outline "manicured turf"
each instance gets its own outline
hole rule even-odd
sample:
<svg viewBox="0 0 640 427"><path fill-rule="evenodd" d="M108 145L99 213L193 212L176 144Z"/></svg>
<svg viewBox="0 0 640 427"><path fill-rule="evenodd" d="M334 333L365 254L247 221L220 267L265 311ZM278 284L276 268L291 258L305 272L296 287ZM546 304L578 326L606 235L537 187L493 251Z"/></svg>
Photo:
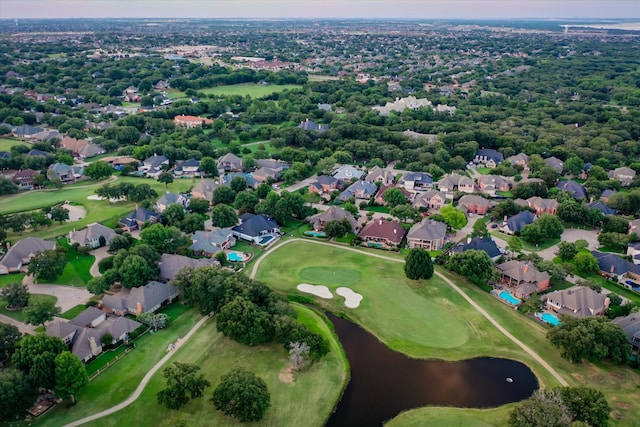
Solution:
<svg viewBox="0 0 640 427"><path fill-rule="evenodd" d="M405 412L393 419L384 426L389 427L418 427L428 425L443 427L457 427L461 426L470 427L496 427L508 425L508 415L512 408L517 405L513 404L511 405L505 405L498 408L484 410L451 408L423 408Z"/></svg>
<svg viewBox="0 0 640 427"><path fill-rule="evenodd" d="M88 254L80 254L69 245L67 239L63 237L57 240L57 244L58 246L67 248L68 261L62 274L54 280L48 282L55 284L78 286L85 286L92 277L90 273L90 269L95 260L95 256Z"/></svg>
<svg viewBox="0 0 640 427"><path fill-rule="evenodd" d="M73 319L74 318L79 314L85 310L86 310L87 306L83 304L82 305L78 305L72 308L61 314L60 315L59 317L69 320Z"/></svg>
<svg viewBox="0 0 640 427"><path fill-rule="evenodd" d="M0 275L0 288L12 283L21 283L25 275L24 273L11 273L13 274Z"/></svg>
<svg viewBox="0 0 640 427"><path fill-rule="evenodd" d="M139 399L132 405L108 417L92 422L92 426L151 425L228 426L237 426L241 424L216 411L210 399L213 390L224 373L236 367L243 367L252 371L265 380L271 395L271 407L258 425L273 426L323 426L341 392L346 378L346 368L343 355L329 328L319 316L306 307L296 306L302 321L315 330L321 331L330 342L332 352L308 369L295 374L295 382L285 383L279 379L279 373L286 367L288 360L287 354L281 345L273 344L264 346L248 347L227 339L217 332L214 322L206 323L184 348L177 351L175 361L197 364L212 385L204 391L204 397L193 400L178 411L170 410L157 404L155 394L166 385L160 371L155 375Z"/></svg>
<svg viewBox="0 0 640 427"><path fill-rule="evenodd" d="M12 318L20 322L25 322L23 310L6 310L7 303L4 299L0 299L0 313ZM36 294L31 294L29 301L30 303L34 303L36 301L53 301L54 303L57 301L56 297L50 295Z"/></svg>
<svg viewBox="0 0 640 427"><path fill-rule="evenodd" d="M213 94L218 95L232 95L249 96L253 98L260 98L271 94L288 90L300 89L303 87L299 85L274 85L244 84L239 84L235 85L227 85L197 90L200 92L209 95Z"/></svg>
<svg viewBox="0 0 640 427"><path fill-rule="evenodd" d="M14 139L8 138L0 138L0 151L10 151L11 147L18 145L21 145L25 146L29 145L22 141Z"/></svg>
<svg viewBox="0 0 640 427"><path fill-rule="evenodd" d="M358 271L351 269L336 267L307 267L299 272L299 276L305 281L312 284L339 285L353 285L357 283L361 280L362 274Z"/></svg>

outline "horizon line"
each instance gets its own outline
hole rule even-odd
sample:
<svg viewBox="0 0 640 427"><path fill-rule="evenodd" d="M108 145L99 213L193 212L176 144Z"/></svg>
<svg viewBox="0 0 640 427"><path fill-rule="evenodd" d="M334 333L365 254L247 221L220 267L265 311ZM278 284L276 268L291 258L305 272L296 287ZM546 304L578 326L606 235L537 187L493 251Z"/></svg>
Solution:
<svg viewBox="0 0 640 427"><path fill-rule="evenodd" d="M481 21L533 20L538 21L573 20L612 21L629 21L636 20L640 21L640 16L636 17L610 17L606 18L588 17L505 17L497 18L485 17L469 18L447 17L338 17L235 17L180 17L176 16L172 17L168 16L164 17L144 17L140 16L120 17L111 17L107 16L101 17L78 16L76 17L50 17L44 18L22 17L4 18L0 17L0 21L31 20L78 20L82 19L103 20L111 19L124 20L178 20L184 20L188 19L199 20L244 20L259 21L282 20L303 20L307 21L316 20L369 20L386 21L399 20L406 21L429 20Z"/></svg>

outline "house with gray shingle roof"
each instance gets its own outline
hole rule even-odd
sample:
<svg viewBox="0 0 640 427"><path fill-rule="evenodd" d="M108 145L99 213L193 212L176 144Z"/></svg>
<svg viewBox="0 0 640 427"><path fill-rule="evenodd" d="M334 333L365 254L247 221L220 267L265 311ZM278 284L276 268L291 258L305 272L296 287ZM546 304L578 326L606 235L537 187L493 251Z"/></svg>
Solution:
<svg viewBox="0 0 640 427"><path fill-rule="evenodd" d="M626 334L628 342L632 345L632 354L637 356L640 346L640 313L636 312L623 317L618 317L612 320L612 323L618 324Z"/></svg>
<svg viewBox="0 0 640 427"><path fill-rule="evenodd" d="M552 156L544 160L546 164L559 174L561 174L563 170L564 164L561 160L557 158Z"/></svg>
<svg viewBox="0 0 640 427"><path fill-rule="evenodd" d="M155 207L157 211L161 213L165 211L169 205L173 204L177 204L181 206L185 209L187 208L189 203L189 199L185 195L171 192L168 192L159 198Z"/></svg>
<svg viewBox="0 0 640 427"><path fill-rule="evenodd" d="M298 128L309 131L325 132L329 130L329 125L325 124L318 124L312 121L307 118L306 120L301 122L298 126Z"/></svg>
<svg viewBox="0 0 640 427"><path fill-rule="evenodd" d="M511 234L520 233L524 228L526 226L533 223L536 219L535 214L527 210L525 210L507 219L506 220L501 228L501 231L507 234Z"/></svg>
<svg viewBox="0 0 640 427"><path fill-rule="evenodd" d="M120 220L119 224L122 226L125 231L135 230L141 227L144 223L149 222L153 224L160 222L161 216L159 213L153 212L145 208L139 208L134 211L124 218Z"/></svg>
<svg viewBox="0 0 640 427"><path fill-rule="evenodd" d="M179 295L179 289L169 284L155 281L150 281L146 285L128 290L124 290L120 293L115 295L104 295L102 302L102 307L110 310L113 314L122 315L129 313L136 315L146 312L154 312L163 305L170 303Z"/></svg>
<svg viewBox="0 0 640 427"><path fill-rule="evenodd" d="M71 165L67 165L63 163L57 163L51 164L47 170L47 176L49 180L58 179L64 183L73 183L80 179L82 179L84 175L83 168L80 166Z"/></svg>
<svg viewBox="0 0 640 427"><path fill-rule="evenodd" d="M332 176L337 179L343 181L359 180L363 176L364 172L361 170L351 165L342 165L332 173Z"/></svg>
<svg viewBox="0 0 640 427"><path fill-rule="evenodd" d="M593 250L591 253L597 260L599 265L599 274L606 277L612 278L618 281L621 281L628 277L635 279L640 279L640 266L628 261L613 253L605 253Z"/></svg>
<svg viewBox="0 0 640 427"><path fill-rule="evenodd" d="M580 184L574 181L569 180L567 181L561 181L555 186L561 190L569 192L574 199L587 199L587 193L584 187Z"/></svg>
<svg viewBox="0 0 640 427"><path fill-rule="evenodd" d="M307 218L307 221L311 223L315 231L322 231L327 223L335 221L339 221L346 219L350 223L352 231L356 231L358 227L358 223L352 214L341 207L335 206L331 206L325 211L311 216Z"/></svg>
<svg viewBox="0 0 640 427"><path fill-rule="evenodd" d="M545 303L546 308L557 313L579 318L590 317L604 315L609 306L610 299L605 295L585 286L579 286L577 285L570 288L549 293L541 296L541 300Z"/></svg>
<svg viewBox="0 0 640 427"><path fill-rule="evenodd" d="M192 198L201 198L207 200L211 204L213 204L213 192L221 185L209 179L202 179L192 188Z"/></svg>
<svg viewBox="0 0 640 427"><path fill-rule="evenodd" d="M446 224L436 221L428 219L423 219L421 222L413 225L407 234L407 246L410 248L421 248L434 251L438 250L444 246L447 228Z"/></svg>
<svg viewBox="0 0 640 427"><path fill-rule="evenodd" d="M239 157L232 153L227 153L218 160L217 164L217 168L220 175L223 175L228 172L240 172L243 170L243 166L242 161Z"/></svg>
<svg viewBox="0 0 640 427"><path fill-rule="evenodd" d="M504 159L503 154L494 149L486 149L482 148L477 151L473 160L474 163L490 168L495 168L498 164L502 163Z"/></svg>
<svg viewBox="0 0 640 427"><path fill-rule="evenodd" d="M231 228L216 228L210 231L198 231L191 237L192 245L188 248L198 255L210 257L223 250L231 248L235 245L236 241Z"/></svg>
<svg viewBox="0 0 640 427"><path fill-rule="evenodd" d="M30 263L31 259L36 256L37 253L47 250L53 250L56 246L55 242L48 241L38 238L32 237L28 237L21 240L14 245L10 247L0 261L0 274L6 274L19 271L24 266Z"/></svg>
<svg viewBox="0 0 640 427"><path fill-rule="evenodd" d="M544 291L549 287L550 281L550 277L548 273L539 271L530 261L520 261L513 260L495 266L501 274L500 282L510 288L515 295L520 298L528 297L531 293Z"/></svg>
<svg viewBox="0 0 640 427"><path fill-rule="evenodd" d="M101 236L104 240L107 246L113 238L117 235L114 230L98 223L92 223L85 228L77 231L75 230L69 233L69 242L72 244L77 243L81 246L87 246L94 249L101 246L100 241Z"/></svg>
<svg viewBox="0 0 640 427"><path fill-rule="evenodd" d="M347 201L350 197L354 197L358 199L362 199L366 200L371 198L378 190L378 187L374 184L370 182L364 181L356 181L343 191L337 198L342 201Z"/></svg>
<svg viewBox="0 0 640 427"><path fill-rule="evenodd" d="M142 165L138 166L138 171L143 172L148 176L153 177L157 179L162 172L169 166L169 160L166 156L154 154L153 156L149 157L143 161Z"/></svg>
<svg viewBox="0 0 640 427"><path fill-rule="evenodd" d="M260 244L266 236L271 236L274 237L266 242L268 243L273 243L280 234L280 230L276 221L265 214L256 214L246 213L240 216L241 223L232 228L233 235L238 238Z"/></svg>
<svg viewBox="0 0 640 427"><path fill-rule="evenodd" d="M432 189L424 193L417 194L414 199L413 204L414 207L420 209L420 208L433 209L439 210L444 206L446 199L446 195L440 191Z"/></svg>
<svg viewBox="0 0 640 427"><path fill-rule="evenodd" d="M378 166L374 166L369 172L366 176L365 180L369 182L375 183L376 182L380 182L384 185L392 185L395 181L395 176L390 170L381 168Z"/></svg>
<svg viewBox="0 0 640 427"><path fill-rule="evenodd" d="M407 191L414 192L421 192L430 190L433 186L433 180L432 176L428 173L418 172L410 172L405 175L401 179L400 183Z"/></svg>
<svg viewBox="0 0 640 427"><path fill-rule="evenodd" d="M202 258L197 259L175 254L162 254L159 264L159 269L160 271L158 276L160 280L168 282L174 280L178 272L184 268L189 267L195 269L205 266L219 266L220 264L218 260Z"/></svg>
<svg viewBox="0 0 640 427"><path fill-rule="evenodd" d="M620 167L610 171L608 175L610 179L614 179L620 181L621 185L626 186L630 185L635 177L637 173L632 169L628 167Z"/></svg>
<svg viewBox="0 0 640 427"><path fill-rule="evenodd" d="M589 209L595 209L599 210L602 214L607 215L615 215L616 213L617 212L613 209L609 207L601 201L595 201L593 202L588 204L587 207Z"/></svg>
<svg viewBox="0 0 640 427"><path fill-rule="evenodd" d="M486 253L494 262L502 256L502 252L495 242L491 237L483 237L477 236L473 238L468 238L466 242L455 245L450 251L451 254L461 253L470 250L480 250Z"/></svg>

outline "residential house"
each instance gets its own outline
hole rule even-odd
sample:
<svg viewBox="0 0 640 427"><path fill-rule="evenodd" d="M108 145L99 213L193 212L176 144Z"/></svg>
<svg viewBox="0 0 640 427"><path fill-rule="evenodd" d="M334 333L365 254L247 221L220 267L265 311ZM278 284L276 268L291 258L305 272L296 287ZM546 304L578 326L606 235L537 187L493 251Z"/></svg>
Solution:
<svg viewBox="0 0 640 427"><path fill-rule="evenodd" d="M403 176L400 182L404 189L410 192L422 192L431 190L433 187L433 179L431 175L427 173L417 172L410 172Z"/></svg>
<svg viewBox="0 0 640 427"><path fill-rule="evenodd" d="M329 130L329 125L323 124L318 124L312 121L307 118L307 119L301 122L298 126L298 128L309 131L325 132Z"/></svg>
<svg viewBox="0 0 640 427"><path fill-rule="evenodd" d="M131 165L136 168L138 167L139 161L135 158L128 156L109 156L101 159L103 161L107 163L111 166L116 170L121 170L124 165Z"/></svg>
<svg viewBox="0 0 640 427"><path fill-rule="evenodd" d="M46 130L41 127L33 126L26 124L23 125L11 127L11 131L14 136L21 138L29 139L33 139L36 135Z"/></svg>
<svg viewBox="0 0 640 427"><path fill-rule="evenodd" d="M550 277L548 273L539 271L530 261L520 261L513 260L495 266L501 274L500 283L508 287L516 297L525 298L535 292L540 292L545 290L549 287L550 281Z"/></svg>
<svg viewBox="0 0 640 427"><path fill-rule="evenodd" d="M589 203L587 206L588 209L596 209L598 210L605 215L615 215L616 213L617 212L613 209L609 207L604 203L601 201L596 201Z"/></svg>
<svg viewBox="0 0 640 427"><path fill-rule="evenodd" d="M47 157L50 153L45 152L38 149L33 149L26 153L26 156L31 157Z"/></svg>
<svg viewBox="0 0 640 427"><path fill-rule="evenodd" d="M479 250L485 252L493 262L497 261L503 254L501 250L491 237L483 237L477 236L473 238L468 237L465 243L459 243L453 247L450 251L451 254L461 253L470 250Z"/></svg>
<svg viewBox="0 0 640 427"><path fill-rule="evenodd" d="M401 187L396 187L391 184L389 185L384 185L380 186L375 196L375 202L380 205L387 205L384 199L384 195L389 189L395 188L401 191L405 197L406 201L411 201L414 195L414 194Z"/></svg>
<svg viewBox="0 0 640 427"><path fill-rule="evenodd" d="M220 265L219 261L209 258L202 258L196 259L174 254L162 254L159 263L159 272L158 277L160 281L169 282L173 281L178 273L184 268L188 267L194 269L206 266L218 266Z"/></svg>
<svg viewBox="0 0 640 427"><path fill-rule="evenodd" d="M342 187L342 181L338 180L332 176L326 175L319 175L316 180L309 185L309 190L308 190L310 194L316 193L321 195L330 193L331 191L341 189Z"/></svg>
<svg viewBox="0 0 640 427"><path fill-rule="evenodd" d="M587 193L584 187L580 184L574 181L569 180L565 181L561 181L555 186L561 190L569 192L573 198L578 200L587 198Z"/></svg>
<svg viewBox="0 0 640 427"><path fill-rule="evenodd" d="M139 93L137 88L133 86L130 86L124 90L123 93L124 101L127 102L135 103L140 102L140 101L142 97Z"/></svg>
<svg viewBox="0 0 640 427"><path fill-rule="evenodd" d="M106 152L99 144L92 144L87 140L83 139L79 140L68 136L66 136L59 142L59 147L70 150L75 158L81 159L93 157L97 155L102 154Z"/></svg>
<svg viewBox="0 0 640 427"><path fill-rule="evenodd" d="M262 183L254 178L252 173L234 172L230 172L221 176L219 180L221 185L229 186L235 177L239 177L244 178L247 184L247 187L255 189Z"/></svg>
<svg viewBox="0 0 640 427"><path fill-rule="evenodd" d="M200 177L201 173L200 168L200 161L192 158L177 163L173 171L173 175L180 178L193 178Z"/></svg>
<svg viewBox="0 0 640 427"><path fill-rule="evenodd" d="M595 250L590 253L597 259L599 266L599 274L605 277L611 278L621 282L626 278L636 279L640 279L640 265L637 265L632 262L628 261L613 253L603 253Z"/></svg>
<svg viewBox="0 0 640 427"><path fill-rule="evenodd" d="M400 245L406 233L406 229L402 228L400 223L396 221L389 221L382 219L378 219L367 223L358 234L358 237L363 241L366 246L373 247L395 247Z"/></svg>
<svg viewBox="0 0 640 427"><path fill-rule="evenodd" d="M142 164L138 168L139 172L144 172L146 175L157 179L162 172L169 168L169 160L166 156L154 154L154 155L144 160Z"/></svg>
<svg viewBox="0 0 640 427"><path fill-rule="evenodd" d="M540 297L546 308L560 314L578 318L590 317L604 315L609 306L610 300L607 296L594 290L589 287L576 285L570 288L549 293Z"/></svg>
<svg viewBox="0 0 640 427"><path fill-rule="evenodd" d="M505 178L501 176L495 175L483 175L478 178L477 183L478 188L480 192L485 193L491 196L495 196L498 191L504 192L508 192L511 188L509 181Z"/></svg>
<svg viewBox="0 0 640 427"><path fill-rule="evenodd" d="M402 134L407 137L416 140L420 139L424 140L429 143L434 143L437 139L437 134L429 134L419 133L408 129L404 131L403 130Z"/></svg>
<svg viewBox="0 0 640 427"><path fill-rule="evenodd" d="M280 230L276 221L265 214L261 214L255 215L250 213L246 213L240 216L241 223L233 227L232 230L234 236L240 239L250 241L260 245L265 245L273 242L280 236Z"/></svg>
<svg viewBox="0 0 640 427"><path fill-rule="evenodd" d="M420 193L416 195L413 202L413 206L418 209L433 209L437 210L441 209L444 205L446 200L446 195L440 191L432 189L424 193Z"/></svg>
<svg viewBox="0 0 640 427"><path fill-rule="evenodd" d="M610 179L614 179L620 181L622 186L629 186L632 182L636 175L636 172L632 169L628 167L620 167L610 171L608 175Z"/></svg>
<svg viewBox="0 0 640 427"><path fill-rule="evenodd" d="M489 200L477 195L468 194L461 197L458 203L458 207L465 213L472 213L480 215L485 215L489 209L495 206L496 204L490 200Z"/></svg>
<svg viewBox="0 0 640 427"><path fill-rule="evenodd" d="M631 258L632 262L637 265L640 265L640 242L630 242L628 245L626 255Z"/></svg>
<svg viewBox="0 0 640 427"><path fill-rule="evenodd" d="M147 312L154 312L164 305L171 303L181 293L178 288L167 283L151 281L143 286L129 289L124 289L120 293L113 295L105 295L102 300L101 307L120 317L128 313L136 315Z"/></svg>
<svg viewBox="0 0 640 427"><path fill-rule="evenodd" d="M200 127L204 125L209 125L213 123L213 120L207 118L199 117L188 115L179 115L174 117L174 123L178 126L188 128L193 128Z"/></svg>
<svg viewBox="0 0 640 427"><path fill-rule="evenodd" d="M636 234L640 236L640 219L637 219L629 221L629 228L628 233L631 234L635 233Z"/></svg>
<svg viewBox="0 0 640 427"><path fill-rule="evenodd" d="M242 172L243 168L242 160L238 157L232 153L227 153L218 160L217 164L217 168L220 175L230 172Z"/></svg>
<svg viewBox="0 0 640 427"><path fill-rule="evenodd" d="M610 198L614 195L617 194L617 191L609 189L605 189L607 190L603 190L599 198L599 200L605 203L608 203Z"/></svg>
<svg viewBox="0 0 640 427"><path fill-rule="evenodd" d="M418 110L417 109L425 107L432 107L432 102L425 98L418 99L414 96L410 96L403 98L396 98L394 102L388 102L383 106L373 106L372 109L376 111L383 116L389 116L392 112L396 112L400 113L406 109Z"/></svg>
<svg viewBox="0 0 640 427"><path fill-rule="evenodd" d="M536 196L534 196L527 199L527 204L530 208L535 209L536 217L546 213L553 215L557 214L558 204L557 200L553 199L547 199Z"/></svg>
<svg viewBox="0 0 640 427"><path fill-rule="evenodd" d="M332 176L337 179L343 181L359 180L363 176L364 172L357 168L351 165L342 165L332 173Z"/></svg>
<svg viewBox="0 0 640 427"><path fill-rule="evenodd" d="M7 246L7 251L0 261L0 274L7 274L20 271L22 267L30 263L31 259L35 257L37 253L47 250L53 250L56 246L55 242L48 241L38 238L32 237L28 237L21 240L11 247L8 243Z"/></svg>
<svg viewBox="0 0 640 427"><path fill-rule="evenodd" d="M173 204L177 204L181 206L185 209L189 206L189 199L185 195L171 192L168 192L159 198L155 206L157 212L161 213L165 211L169 205Z"/></svg>
<svg viewBox="0 0 640 427"><path fill-rule="evenodd" d="M502 163L504 159L503 154L493 149L486 149L482 148L477 151L473 160L474 163L478 165L482 165L488 168L495 168L498 164Z"/></svg>
<svg viewBox="0 0 640 427"><path fill-rule="evenodd" d="M265 167L261 167L255 171L251 174L253 179L260 183L280 180L280 171L273 169Z"/></svg>
<svg viewBox="0 0 640 427"><path fill-rule="evenodd" d="M193 188L191 193L193 198L199 198L208 200L211 205L213 205L213 192L221 185L209 179L201 179Z"/></svg>
<svg viewBox="0 0 640 427"><path fill-rule="evenodd" d="M438 183L439 190L445 193L452 193L456 191L471 193L475 192L475 184L473 180L466 176L461 175L456 173L446 174Z"/></svg>
<svg viewBox="0 0 640 427"><path fill-rule="evenodd" d="M281 172L290 168L290 164L281 160L269 159L259 159L255 162L257 162L258 168L266 168L274 170L278 172Z"/></svg>
<svg viewBox="0 0 640 427"><path fill-rule="evenodd" d="M72 353L85 363L102 353L103 349L102 337L106 334L113 336L113 342L126 341L130 333L139 328L142 324L126 317L116 317L106 316L106 313L94 307L90 307L68 322L59 320L49 324L46 329L46 334L50 336L62 339L65 344L69 345Z"/></svg>
<svg viewBox="0 0 640 427"><path fill-rule="evenodd" d="M73 165L71 166L60 162L50 165L47 171L47 176L49 180L59 179L63 183L67 184L70 183L74 183L84 177L83 167Z"/></svg>
<svg viewBox="0 0 640 427"><path fill-rule="evenodd" d="M120 220L119 224L123 229L125 231L132 231L140 228L144 223L148 222L154 224L160 222L161 216L159 213L153 212L145 208L137 208L137 209L125 217Z"/></svg>
<svg viewBox="0 0 640 427"><path fill-rule="evenodd" d="M343 192L338 195L338 199L342 201L347 201L349 198L354 197L357 199L369 200L378 190L378 188L375 184L365 181L361 181L359 180L347 187Z"/></svg>
<svg viewBox="0 0 640 427"><path fill-rule="evenodd" d="M77 243L81 246L86 246L94 249L104 245L109 245L110 241L117 235L114 230L98 223L91 223L85 228L77 231L75 230L69 233L69 242L72 244ZM101 238L104 241L101 245Z"/></svg>
<svg viewBox="0 0 640 427"><path fill-rule="evenodd" d="M519 233L523 230L525 226L533 223L536 219L535 214L527 210L525 210L505 220L501 228L501 231L507 234L511 235Z"/></svg>
<svg viewBox="0 0 640 427"><path fill-rule="evenodd" d="M395 176L390 170L381 168L378 166L374 166L365 177L366 181L375 183L380 182L385 186L392 185L395 181Z"/></svg>
<svg viewBox="0 0 640 427"><path fill-rule="evenodd" d="M550 157L546 159L545 158L545 163L555 171L556 173L561 174L563 170L564 164L561 160L555 157Z"/></svg>
<svg viewBox="0 0 640 427"><path fill-rule="evenodd" d="M35 170L31 169L19 170L12 178L12 181L19 187L20 191L25 191L34 189L34 179L40 175L40 171Z"/></svg>
<svg viewBox="0 0 640 427"><path fill-rule="evenodd" d="M198 231L191 237L192 245L188 248L193 251L195 255L210 257L223 250L231 248L235 245L236 241L231 228L216 228L209 231Z"/></svg>
<svg viewBox="0 0 640 427"><path fill-rule="evenodd" d="M618 317L612 320L612 323L618 324L625 333L628 341L631 345L632 349L632 354L637 358L639 354L640 348L640 313L635 312L623 317Z"/></svg>
<svg viewBox="0 0 640 427"><path fill-rule="evenodd" d="M421 248L432 251L439 250L444 246L447 228L447 225L443 223L425 218L419 223L413 225L407 234L407 246L410 248Z"/></svg>
<svg viewBox="0 0 640 427"><path fill-rule="evenodd" d="M351 226L351 231L356 231L358 227L357 221L351 213L340 207L336 206L331 206L325 211L308 217L307 220L312 226L315 231L322 231L328 222L339 221L346 219Z"/></svg>
<svg viewBox="0 0 640 427"><path fill-rule="evenodd" d="M520 166L526 169L528 166L529 156L523 153L519 153L521 154L514 155L506 159L506 161L510 164L514 166Z"/></svg>

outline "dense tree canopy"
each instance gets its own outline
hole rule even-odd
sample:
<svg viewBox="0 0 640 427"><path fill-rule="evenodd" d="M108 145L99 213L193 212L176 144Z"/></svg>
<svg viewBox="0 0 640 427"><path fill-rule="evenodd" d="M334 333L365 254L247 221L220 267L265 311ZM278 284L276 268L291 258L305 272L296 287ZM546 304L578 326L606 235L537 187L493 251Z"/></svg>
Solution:
<svg viewBox="0 0 640 427"><path fill-rule="evenodd" d="M410 250L405 260L404 270L406 277L413 280L426 279L430 279L434 273L434 267L432 262L430 253L426 250L418 248Z"/></svg>
<svg viewBox="0 0 640 427"><path fill-rule="evenodd" d="M190 399L194 399L202 396L205 388L210 386L210 382L206 379L203 374L199 374L200 367L190 364L175 362L163 370L163 375L167 381L166 388L157 393L157 399L158 403L175 410L186 404Z"/></svg>
<svg viewBox="0 0 640 427"><path fill-rule="evenodd" d="M231 371L221 377L221 381L214 390L212 400L215 407L226 415L236 418L239 422L255 422L261 420L271 405L269 392L266 383L260 378L253 373L240 368Z"/></svg>

